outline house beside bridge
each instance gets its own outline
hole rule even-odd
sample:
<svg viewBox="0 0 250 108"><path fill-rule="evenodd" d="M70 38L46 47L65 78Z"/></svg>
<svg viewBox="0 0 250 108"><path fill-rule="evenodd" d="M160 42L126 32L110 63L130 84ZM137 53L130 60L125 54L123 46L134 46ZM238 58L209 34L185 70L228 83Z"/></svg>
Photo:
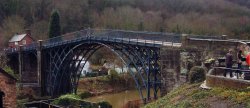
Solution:
<svg viewBox="0 0 250 108"><path fill-rule="evenodd" d="M22 34L15 34L9 41L8 47L9 46L11 48L16 48L21 45L28 45L32 43L33 41L34 43L34 40L31 36L31 32L28 28L26 31L26 33Z"/></svg>

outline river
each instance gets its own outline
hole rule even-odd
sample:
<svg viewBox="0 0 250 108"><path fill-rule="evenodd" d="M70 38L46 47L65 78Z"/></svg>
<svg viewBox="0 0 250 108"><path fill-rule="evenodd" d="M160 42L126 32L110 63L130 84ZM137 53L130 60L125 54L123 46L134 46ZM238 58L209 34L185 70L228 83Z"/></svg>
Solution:
<svg viewBox="0 0 250 108"><path fill-rule="evenodd" d="M85 100L93 102L105 101L109 102L112 106L112 108L122 108L127 102L132 100L136 100L140 99L139 93L138 90L127 90L122 92L110 94L106 94L94 97L88 98ZM143 94L147 92L144 89ZM153 92L152 90L151 93Z"/></svg>

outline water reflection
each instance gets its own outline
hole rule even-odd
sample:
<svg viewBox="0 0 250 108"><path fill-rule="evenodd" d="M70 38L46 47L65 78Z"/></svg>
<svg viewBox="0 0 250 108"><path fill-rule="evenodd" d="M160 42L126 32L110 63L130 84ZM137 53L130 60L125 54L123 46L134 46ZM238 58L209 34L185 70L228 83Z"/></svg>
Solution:
<svg viewBox="0 0 250 108"><path fill-rule="evenodd" d="M106 101L110 103L111 103L112 107L115 108L121 108L128 102L134 100L139 100L140 98L140 96L138 90L128 90L118 93L110 94L106 94L99 96L88 98L85 100L93 102ZM143 94L146 94L146 90L143 90ZM154 91L151 90L151 96L153 96L152 93Z"/></svg>
<svg viewBox="0 0 250 108"><path fill-rule="evenodd" d="M115 108L122 108L127 102L132 100L136 100L140 99L140 98L139 94L137 90L126 90L126 91L118 93L112 94L107 94L99 96L93 97L86 99L87 101L96 102L102 101L106 101L110 103L111 103L112 107Z"/></svg>

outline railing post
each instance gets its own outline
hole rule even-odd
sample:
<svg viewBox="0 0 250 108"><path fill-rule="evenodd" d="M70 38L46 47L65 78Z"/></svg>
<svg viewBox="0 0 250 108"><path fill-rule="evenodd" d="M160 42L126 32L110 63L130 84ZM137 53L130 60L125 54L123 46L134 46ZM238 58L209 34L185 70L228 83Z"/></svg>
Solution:
<svg viewBox="0 0 250 108"><path fill-rule="evenodd" d="M122 38L122 42L120 43L123 43L123 38L124 40L123 34L121 40Z"/></svg>
<svg viewBox="0 0 250 108"><path fill-rule="evenodd" d="M171 41L171 45L173 48L173 41L174 39L172 37Z"/></svg>
<svg viewBox="0 0 250 108"><path fill-rule="evenodd" d="M137 38L137 45L138 43L138 36Z"/></svg>
<svg viewBox="0 0 250 108"><path fill-rule="evenodd" d="M181 41L183 47L184 45L184 47L188 45L188 35L186 34L182 34L181 37Z"/></svg>
<svg viewBox="0 0 250 108"><path fill-rule="evenodd" d="M43 41L42 40L38 40L37 55L37 74L38 80L37 78L38 87L40 87L40 96L42 92L41 83L42 68L42 43Z"/></svg>

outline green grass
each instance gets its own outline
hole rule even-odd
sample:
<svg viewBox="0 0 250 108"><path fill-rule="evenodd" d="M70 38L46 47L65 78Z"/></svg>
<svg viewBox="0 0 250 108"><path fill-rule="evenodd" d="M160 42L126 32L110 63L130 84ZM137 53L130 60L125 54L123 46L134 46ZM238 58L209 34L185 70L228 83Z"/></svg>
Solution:
<svg viewBox="0 0 250 108"><path fill-rule="evenodd" d="M67 106L71 105L76 106L81 104L79 103L83 100L81 100L80 96L72 94L65 94L67 95L63 95L58 98L52 102L54 104L63 106Z"/></svg>
<svg viewBox="0 0 250 108"><path fill-rule="evenodd" d="M143 108L211 108L210 104L214 104L211 102L223 103L229 104L231 108L239 106L247 108L250 108L250 88L244 89L236 90L221 88L214 88L210 90L207 90L199 88L200 83L196 84L186 84L179 87L173 90L165 96L159 99L154 102L148 104ZM211 101L212 99L216 99L212 101Z"/></svg>
<svg viewBox="0 0 250 108"><path fill-rule="evenodd" d="M97 106L101 106L103 108L110 108L113 106L109 105L111 104L105 101L102 101L97 103L93 103L82 100L82 99L79 95L71 94L65 94L67 95L63 95L53 101L52 104L53 104L69 108L79 108L80 106L80 105L84 107L85 108L100 108Z"/></svg>
<svg viewBox="0 0 250 108"><path fill-rule="evenodd" d="M10 75L17 79L18 80L19 79L19 75L18 74L14 74L14 71L8 66L6 66L2 69L4 70Z"/></svg>

